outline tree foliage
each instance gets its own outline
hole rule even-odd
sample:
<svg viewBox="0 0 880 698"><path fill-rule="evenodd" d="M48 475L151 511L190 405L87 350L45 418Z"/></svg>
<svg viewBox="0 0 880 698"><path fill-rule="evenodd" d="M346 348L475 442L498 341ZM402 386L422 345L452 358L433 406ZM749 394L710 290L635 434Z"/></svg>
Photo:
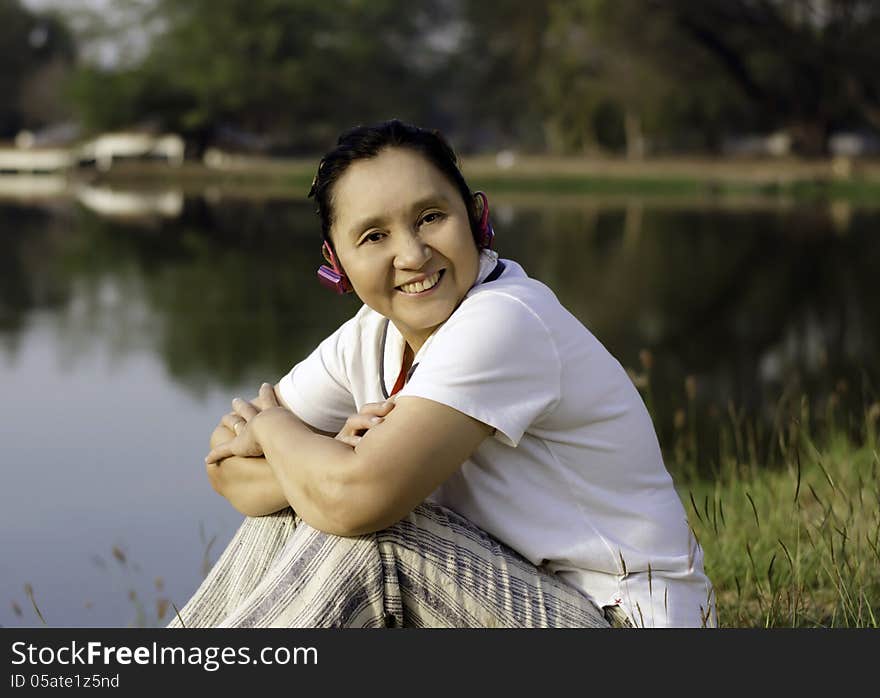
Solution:
<svg viewBox="0 0 880 698"><path fill-rule="evenodd" d="M90 122L98 126L130 120L132 111L206 142L228 134L258 134L277 148L295 149L325 141L353 119L372 120L393 115L424 121L438 105L430 86L437 61L427 39L437 20L436 5L421 2L414 9L397 0L329 0L319 3L303 0L159 0L154 11L162 15L169 29L155 39L148 57L139 66L114 75L93 69L82 72L79 85L80 102L87 107ZM106 105L100 105L100 94L110 85L111 98Z"/></svg>
<svg viewBox="0 0 880 698"><path fill-rule="evenodd" d="M698 3L681 0L652 0L651 5L668 13L683 37L707 51L714 57L718 69L730 78L749 107L763 122L786 128L792 133L797 149L808 154L823 153L830 131L843 126L871 124L880 129L880 75L877 70L879 54L880 4L873 0L710 0Z"/></svg>
<svg viewBox="0 0 880 698"><path fill-rule="evenodd" d="M110 69L83 66L74 84L74 99L84 120L95 128L117 127L148 119L186 134L199 145L222 141L288 153L322 148L345 125L395 116L441 127L467 148L521 147L567 153L604 149L624 152L633 157L664 150L717 149L727 136L787 130L800 153L821 154L833 130L880 128L880 85L877 74L880 3L866 0L544 0L524 3L513 0L324 0L130 0L142 12L144 25L161 27L142 60Z"/></svg>
<svg viewBox="0 0 880 698"><path fill-rule="evenodd" d="M39 127L58 118L63 112L60 99L55 99L52 88L44 89L48 84L53 85L58 82L58 74L64 72L73 63L75 52L72 36L59 18L52 16L39 16L23 8L17 0L0 0L0 75L0 139L13 137L21 129Z"/></svg>

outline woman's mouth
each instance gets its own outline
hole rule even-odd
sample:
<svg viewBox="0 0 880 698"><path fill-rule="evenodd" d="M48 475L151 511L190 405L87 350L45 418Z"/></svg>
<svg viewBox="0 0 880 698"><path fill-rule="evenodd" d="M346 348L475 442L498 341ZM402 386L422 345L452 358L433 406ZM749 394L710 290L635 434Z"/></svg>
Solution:
<svg viewBox="0 0 880 698"><path fill-rule="evenodd" d="M445 272L445 268L423 280L412 283L404 284L396 288L406 295L419 295L428 292L436 286Z"/></svg>

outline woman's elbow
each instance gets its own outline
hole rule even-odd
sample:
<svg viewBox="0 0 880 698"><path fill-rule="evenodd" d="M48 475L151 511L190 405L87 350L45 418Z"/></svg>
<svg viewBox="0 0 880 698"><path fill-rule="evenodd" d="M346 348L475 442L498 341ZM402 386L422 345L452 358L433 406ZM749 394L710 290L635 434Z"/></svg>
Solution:
<svg viewBox="0 0 880 698"><path fill-rule="evenodd" d="M355 537L372 533L388 527L406 514L396 515L388 506L387 496L375 485L362 482L355 479L336 481L326 489L316 525L312 526L327 533L343 537Z"/></svg>
<svg viewBox="0 0 880 698"><path fill-rule="evenodd" d="M327 534L345 537L357 536L352 525L357 517L357 505L348 494L351 490L351 485L341 473L328 469L321 474L320 480L307 483L298 483L288 488L286 483L281 484L293 507L305 523L314 528Z"/></svg>
<svg viewBox="0 0 880 698"><path fill-rule="evenodd" d="M349 537L365 535L388 528L396 523L405 516L415 505L409 506L390 498L388 488L366 488L355 491L349 491L348 495L340 505L340 510L345 514L340 518L338 535Z"/></svg>

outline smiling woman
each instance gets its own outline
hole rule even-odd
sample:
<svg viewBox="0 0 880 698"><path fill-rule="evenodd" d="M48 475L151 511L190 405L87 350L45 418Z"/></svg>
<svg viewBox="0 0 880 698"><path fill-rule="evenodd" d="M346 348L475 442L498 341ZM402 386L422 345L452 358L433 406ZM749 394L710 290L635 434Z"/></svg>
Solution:
<svg viewBox="0 0 880 698"><path fill-rule="evenodd" d="M425 341L456 309L476 280L480 255L474 242L467 205L451 181L417 152L401 148L387 148L371 158L353 162L338 179L333 188L334 219L331 240L339 261L359 298L376 312L392 320L413 352L418 352Z"/></svg>
<svg viewBox="0 0 880 698"><path fill-rule="evenodd" d="M206 463L212 486L248 518L173 626L465 626L470 627L703 626L716 624L712 587L703 571L701 554L663 461L649 414L624 370L587 329L564 309L549 289L491 250L493 235L486 196L469 191L451 148L439 134L393 121L348 131L322 160L312 188L322 225L326 266L318 274L339 292L353 290L365 305L273 387L265 383L254 401L235 400L213 435Z"/></svg>

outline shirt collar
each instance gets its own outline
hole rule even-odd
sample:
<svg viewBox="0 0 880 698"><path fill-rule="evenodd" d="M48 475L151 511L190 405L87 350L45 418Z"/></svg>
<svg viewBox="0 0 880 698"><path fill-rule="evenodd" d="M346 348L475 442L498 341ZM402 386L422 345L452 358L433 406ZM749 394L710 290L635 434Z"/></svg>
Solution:
<svg viewBox="0 0 880 698"><path fill-rule="evenodd" d="M480 252L478 273L474 285L471 287L481 284L494 270L498 262L498 253L493 250L483 248Z"/></svg>
<svg viewBox="0 0 880 698"><path fill-rule="evenodd" d="M380 347L381 357L380 375L379 377L383 393L386 397L399 373L403 358L405 340L391 321L386 318ZM482 283L495 270L498 263L498 253L489 249L481 249L479 259L479 267L475 282L471 289ZM426 340L413 360L413 367L417 364L436 334L436 331ZM388 385L389 380L392 385Z"/></svg>

